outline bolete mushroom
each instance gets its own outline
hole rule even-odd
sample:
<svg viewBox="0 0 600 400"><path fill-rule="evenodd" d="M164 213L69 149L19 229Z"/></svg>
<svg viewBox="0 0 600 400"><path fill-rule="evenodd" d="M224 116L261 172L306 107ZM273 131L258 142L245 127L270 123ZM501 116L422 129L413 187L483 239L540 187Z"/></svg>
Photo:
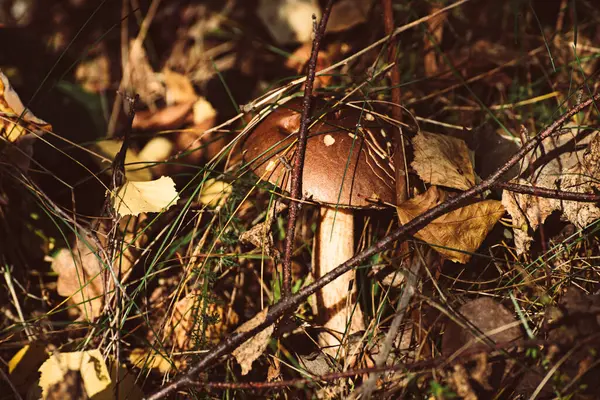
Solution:
<svg viewBox="0 0 600 400"><path fill-rule="evenodd" d="M394 175L385 132L367 111L343 105L334 110L326 111L327 102L318 100L313 109L313 123L309 129L302 184L303 198L320 204L320 219L316 234L313 271L317 280L354 255L354 221L353 208L382 208L385 203L393 203L395 194ZM293 156L300 123L302 104L298 98L281 105L258 124L250 133L243 144L244 157L256 174L285 190L290 190L290 166ZM356 292L355 272L351 271L336 279L317 293L317 311L326 331L319 336L319 342L330 355L336 353L344 335L348 335L365 329L361 307L355 302Z"/></svg>

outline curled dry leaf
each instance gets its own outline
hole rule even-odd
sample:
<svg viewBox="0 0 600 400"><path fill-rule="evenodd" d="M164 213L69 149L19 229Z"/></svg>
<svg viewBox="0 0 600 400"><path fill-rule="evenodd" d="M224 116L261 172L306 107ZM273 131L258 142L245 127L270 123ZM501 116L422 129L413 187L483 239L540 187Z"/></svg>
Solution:
<svg viewBox="0 0 600 400"><path fill-rule="evenodd" d="M129 57L127 67L128 78L134 92L138 94L141 100L144 104L151 105L160 97L164 97L166 93L166 89L148 61L148 58L142 43L135 40L130 41Z"/></svg>
<svg viewBox="0 0 600 400"><path fill-rule="evenodd" d="M543 198L533 195L513 193L505 190L501 201L513 219L515 243L518 255L528 251L532 238L529 233L529 227L533 232L540 226L551 213L557 210L561 212L566 219L581 229L600 218L600 209L596 204ZM535 187L561 190L580 193L593 193L600 190L600 136L595 132L584 151L568 153L564 153L559 159L544 165L537 175ZM517 183L531 185L526 180L518 180Z"/></svg>
<svg viewBox="0 0 600 400"><path fill-rule="evenodd" d="M313 29L313 14L319 21L321 17L321 11L317 0L260 0L257 11L258 16L261 21L268 30L273 38L278 44L283 45L295 43L305 43L311 40Z"/></svg>
<svg viewBox="0 0 600 400"><path fill-rule="evenodd" d="M274 329L274 325L271 325L235 349L232 354L236 359L242 370L242 375L246 375L252 368L252 363L261 356L266 349ZM268 312L268 308L265 308L251 319L240 326L235 332L247 332L265 321L266 316Z"/></svg>
<svg viewBox="0 0 600 400"><path fill-rule="evenodd" d="M501 202L493 200L486 200L463 207L437 218L414 235L420 239L432 245L434 249L445 257L455 262L466 263L470 258L472 253L477 250L487 235L505 212ZM397 206L398 215L401 223L405 224L424 212L446 200L449 194L432 185L426 193L415 197Z"/></svg>
<svg viewBox="0 0 600 400"><path fill-rule="evenodd" d="M160 212L167 209L176 203L179 198L179 195L175 188L175 184L172 178L164 176L156 180L145 182L127 181L117 192L113 197L113 206L117 213L122 216L131 215L137 216L141 213L154 212Z"/></svg>
<svg viewBox="0 0 600 400"><path fill-rule="evenodd" d="M36 117L29 109L25 108L16 92L12 87L8 79L0 69L0 137L8 141L13 143L13 145L3 146L2 140L0 140L0 151L9 163L16 166L24 172L28 171L31 158L33 154L33 145L36 139L45 132L52 129L51 125Z"/></svg>
<svg viewBox="0 0 600 400"><path fill-rule="evenodd" d="M25 108L18 95L11 85L7 77L0 71L0 132L2 136L10 142L15 142L20 138L30 132L34 132L40 134L45 130L51 130L51 125L35 116L29 109Z"/></svg>
<svg viewBox="0 0 600 400"><path fill-rule="evenodd" d="M469 150L464 141L450 136L444 135L419 132L413 140L415 158L411 165L423 181L435 185L439 185L462 190L466 190L475 185L475 175Z"/></svg>

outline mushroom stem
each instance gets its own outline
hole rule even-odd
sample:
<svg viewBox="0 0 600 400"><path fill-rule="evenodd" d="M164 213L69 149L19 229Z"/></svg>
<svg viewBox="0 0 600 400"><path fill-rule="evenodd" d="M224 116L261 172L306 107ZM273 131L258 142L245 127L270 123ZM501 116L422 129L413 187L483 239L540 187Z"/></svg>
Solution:
<svg viewBox="0 0 600 400"><path fill-rule="evenodd" d="M362 312L359 304L355 304L356 292L356 271L349 271L339 277L317 293L317 303L319 315L327 331L319 335L319 342L328 354L335 355L342 340L346 336L365 329ZM352 257L354 253L354 224L353 213L350 209L322 206L320 210L320 221L316 240L315 269L316 279L321 277Z"/></svg>

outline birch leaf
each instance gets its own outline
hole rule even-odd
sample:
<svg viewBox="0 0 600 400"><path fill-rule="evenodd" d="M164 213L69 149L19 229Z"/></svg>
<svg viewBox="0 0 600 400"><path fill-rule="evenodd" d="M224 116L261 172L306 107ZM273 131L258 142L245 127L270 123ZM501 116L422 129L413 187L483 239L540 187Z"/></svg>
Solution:
<svg viewBox="0 0 600 400"><path fill-rule="evenodd" d="M450 260L461 263L466 263L470 258L472 253L476 251L493 227L505 212L501 202L493 200L488 200L469 205L441 216L415 234L416 237L432 245L435 250ZM447 193L432 185L424 194L415 197L397 206L398 217L403 225L407 223L424 212L445 201L449 197Z"/></svg>
<svg viewBox="0 0 600 400"><path fill-rule="evenodd" d="M411 165L423 181L434 185L438 185L462 190L466 190L475 185L475 175L468 147L463 140L444 135L419 132L413 140L413 144L415 153L415 158Z"/></svg>
<svg viewBox="0 0 600 400"><path fill-rule="evenodd" d="M141 213L154 212L160 212L175 204L179 197L179 195L175 188L175 182L169 177L164 176L156 180L146 182L128 181L121 187L113 198L113 205L118 214L122 216L131 215L137 216Z"/></svg>

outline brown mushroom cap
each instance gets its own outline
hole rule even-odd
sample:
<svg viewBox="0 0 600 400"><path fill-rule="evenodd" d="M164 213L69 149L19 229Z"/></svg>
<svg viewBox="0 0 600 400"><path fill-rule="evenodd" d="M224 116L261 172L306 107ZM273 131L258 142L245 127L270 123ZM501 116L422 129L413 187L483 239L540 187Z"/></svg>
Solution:
<svg viewBox="0 0 600 400"><path fill-rule="evenodd" d="M315 103L313 116L321 116L309 129L303 176L303 192L305 198L324 204L334 204L344 207L381 207L385 203L394 203L395 191L394 175L388 148L386 134L379 124L367 119L367 112L343 105L335 110L327 110L325 101L321 100ZM280 106L263 120L249 135L243 144L244 158L256 174L274 184L289 191L291 178L291 171L288 166L292 163L299 126L302 104L300 99L294 99Z"/></svg>

